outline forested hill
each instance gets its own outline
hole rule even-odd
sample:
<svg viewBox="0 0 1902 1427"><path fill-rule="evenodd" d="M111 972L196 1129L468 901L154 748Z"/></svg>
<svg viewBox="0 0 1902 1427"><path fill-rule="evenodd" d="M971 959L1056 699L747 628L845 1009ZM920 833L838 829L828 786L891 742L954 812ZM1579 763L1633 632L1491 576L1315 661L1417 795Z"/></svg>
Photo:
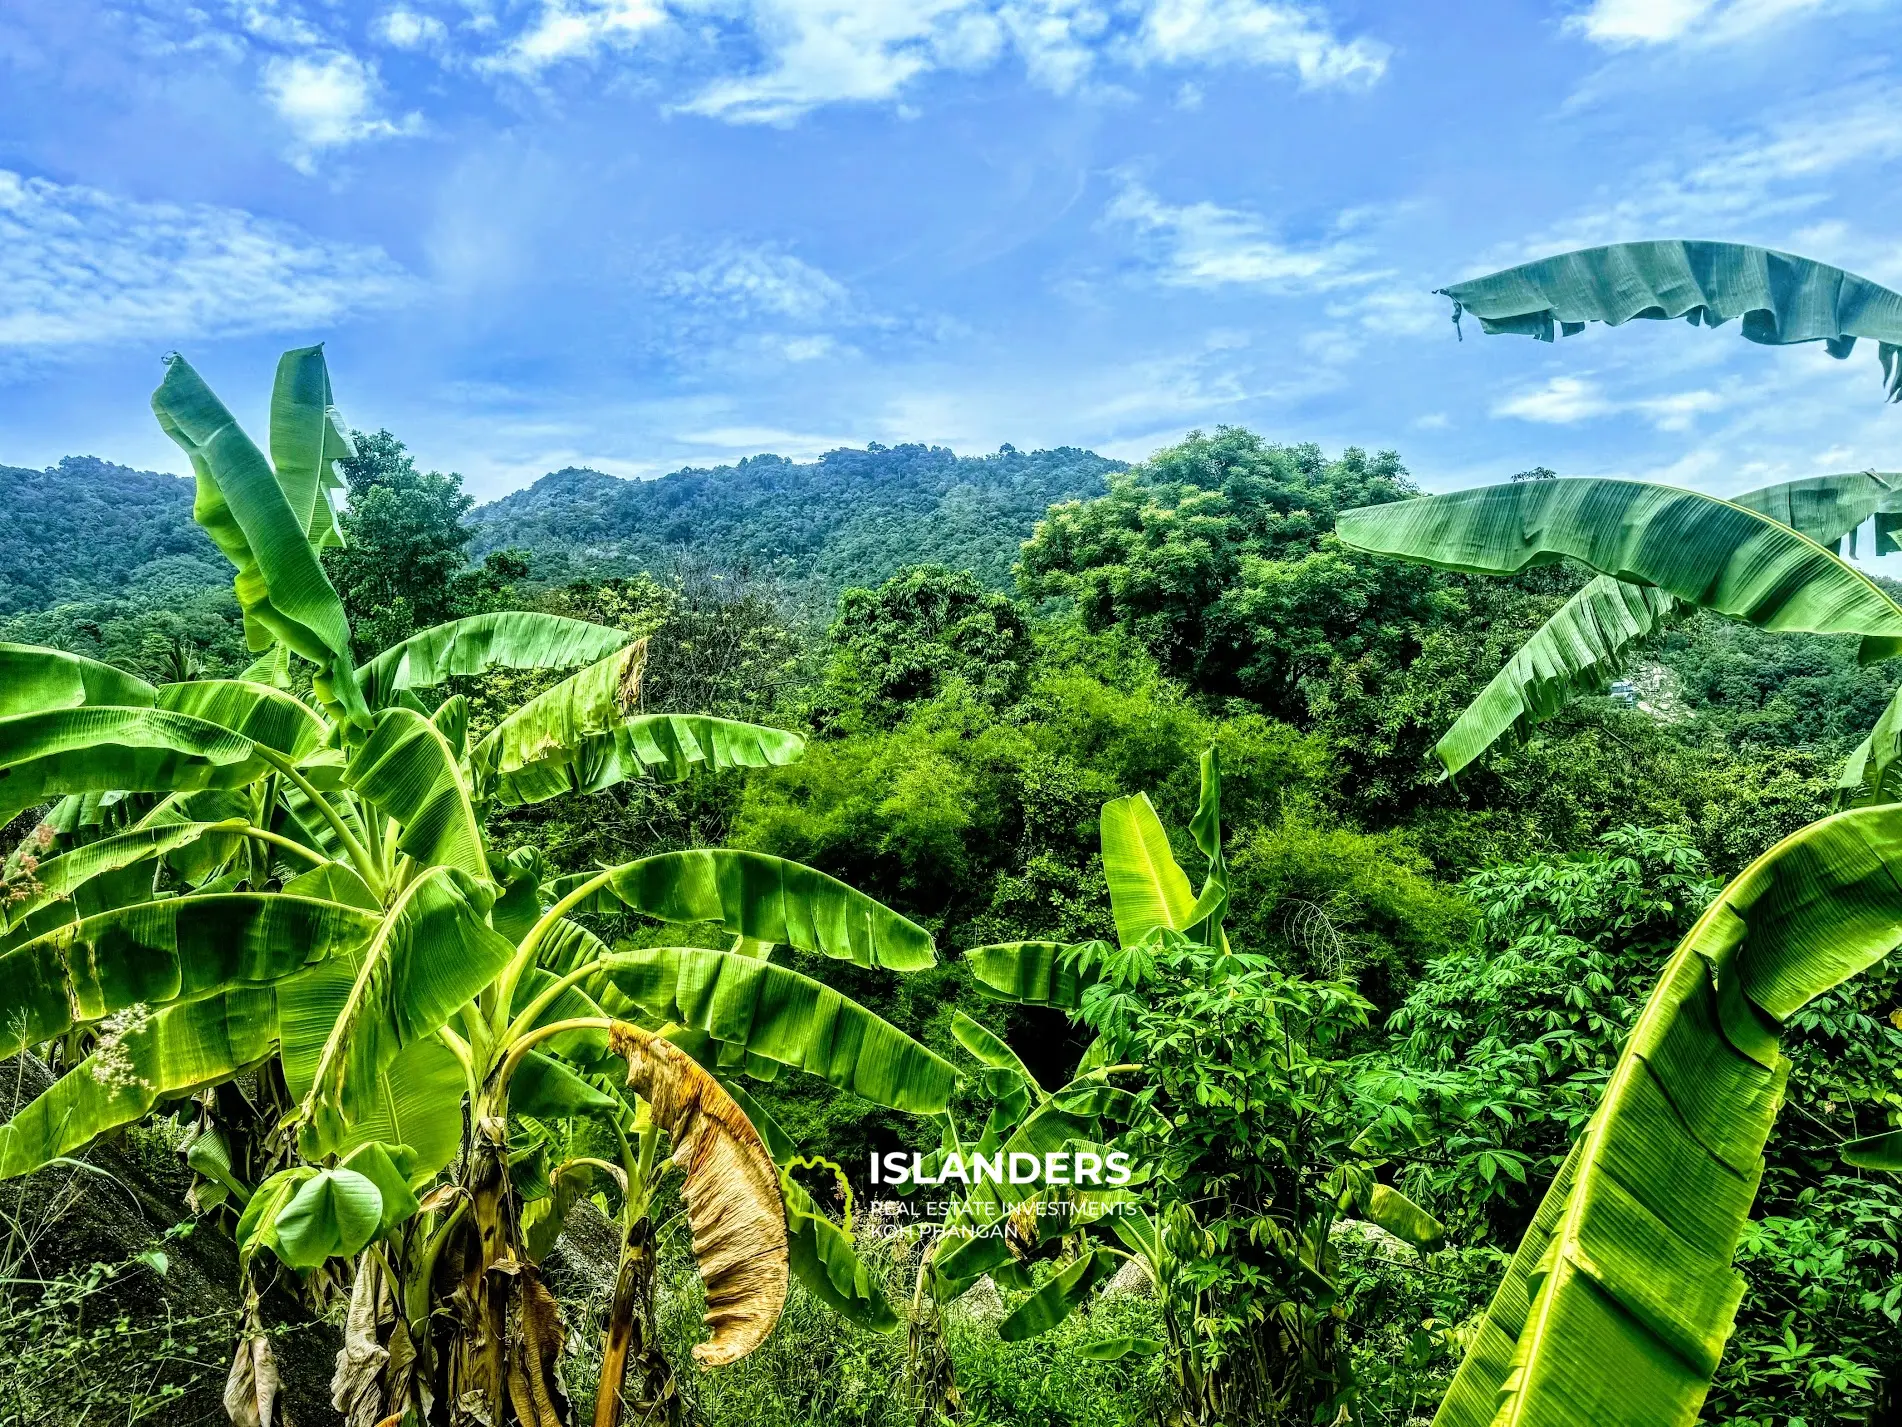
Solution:
<svg viewBox="0 0 1902 1427"><path fill-rule="evenodd" d="M504 547L528 550L537 580L592 577L666 567L685 556L765 574L812 576L832 586L875 585L903 565L930 562L968 570L990 586L1005 588L1020 545L1051 503L1102 494L1106 475L1124 464L1070 447L1026 453L1007 446L989 457L959 456L944 447L909 444L887 447L873 443L865 449L838 449L806 464L766 454L714 469L687 469L653 480L624 480L588 469L568 468L473 512L476 556Z"/></svg>
<svg viewBox="0 0 1902 1427"><path fill-rule="evenodd" d="M123 592L139 579L142 567L164 560L163 569L205 561L207 582L229 581L229 569L208 537L192 522L193 482L167 474L136 470L86 456L70 457L43 471L0 465L0 506L7 514L0 526L0 616Z"/></svg>

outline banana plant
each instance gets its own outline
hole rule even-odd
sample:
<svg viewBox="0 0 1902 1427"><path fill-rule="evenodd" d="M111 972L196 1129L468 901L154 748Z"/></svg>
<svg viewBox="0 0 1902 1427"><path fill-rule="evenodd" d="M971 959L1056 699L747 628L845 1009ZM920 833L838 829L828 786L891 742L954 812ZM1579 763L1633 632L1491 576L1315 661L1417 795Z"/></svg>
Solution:
<svg viewBox="0 0 1902 1427"><path fill-rule="evenodd" d="M929 932L814 868L727 848L669 851L566 878L550 875L541 850L493 845L489 812L642 779L785 764L804 749L794 733L730 720L641 711L645 640L582 621L517 610L453 620L353 666L348 621L317 555L339 539L334 462L351 451L319 347L284 354L273 391L268 459L182 357L171 357L153 407L196 473L196 516L229 559L255 663L239 677L154 686L118 669L53 649L0 645L0 821L51 801L41 821L0 867L0 1055L39 1051L65 1072L0 1129L0 1179L28 1174L117 1127L197 1099L188 1153L204 1207L229 1206L245 1276L292 1271L313 1294L349 1285L348 1323L333 1390L347 1420L558 1427L572 1416L559 1379L562 1324L536 1266L581 1195L617 1201L624 1245L594 1423L671 1418L679 1407L653 1325L654 1204L675 1171L707 1297L708 1338L692 1354L707 1369L744 1357L771 1331L795 1274L829 1302L859 1268L839 1230L781 1169L792 1151L735 1077L771 1078L787 1066L879 1104L935 1117L958 1081L954 1066L823 982L771 961L779 945L898 974L934 964ZM225 1395L234 1422L270 1427L278 1380L253 1296ZM446 682L496 669L575 671L480 732ZM576 918L606 911L680 925L684 944L718 931L730 951L686 945L615 952Z"/></svg>
<svg viewBox="0 0 1902 1427"><path fill-rule="evenodd" d="M1895 704L1842 771L1839 812L1786 837L1722 890L1675 951L1634 1026L1596 1111L1553 1182L1509 1267L1435 1420L1442 1427L1592 1423L1684 1427L1697 1420L1746 1286L1731 1264L1754 1199L1789 1068L1778 1041L1794 1012L1902 945L1902 806L1894 802ZM1497 574L1564 557L1655 595L1771 628L1861 635L1864 661L1892 656L1901 612L1882 590L1818 540L1836 526L1807 529L1794 504L1768 509L1635 482L1567 480L1467 491L1346 513L1339 533L1353 547L1455 569ZM1807 259L1729 244L1648 243L1587 250L1477 279L1445 290L1491 332L1573 333L1586 322L1681 316L1714 326L1740 315L1745 338L1770 344L1820 340L1840 358L1862 337L1876 339L1890 399L1902 390L1902 295ZM1818 491L1846 519L1874 498L1880 546L1897 524L1873 488L1830 477ZM1902 1169L1894 1131L1844 1145L1844 1158L1865 1168Z"/></svg>
<svg viewBox="0 0 1902 1427"><path fill-rule="evenodd" d="M1488 333L1520 333L1546 341L1580 332L1587 323L1676 318L1713 327L1740 317L1743 336L1764 345L1822 341L1832 356L1847 358L1860 337L1876 341L1889 400L1902 396L1902 296L1867 279L1797 256L1735 244L1673 241L1620 244L1559 255L1440 289L1454 303L1454 322L1470 311ZM1655 631L1696 608L1711 608L1772 629L1812 627L1774 608L1741 609L1679 593L1667 580L1636 568L1599 574L1560 607L1515 654L1437 743L1434 754L1451 777L1504 738L1520 738L1581 695L1599 693ZM1872 521L1876 555L1902 550L1902 473L1867 471L1807 478L1738 494L1729 501L1788 528L1808 540L1856 556L1859 526ZM1346 544L1384 550L1395 534L1386 522L1362 513L1340 527ZM1542 520L1547 505L1568 499L1562 492L1546 492L1523 510L1498 509L1500 519ZM1692 519L1700 540L1714 537L1713 518L1661 512L1665 540L1671 519ZM1697 567L1698 551L1687 549L1678 556L1686 572ZM1886 646L1870 643L1864 652L1879 655Z"/></svg>
<svg viewBox="0 0 1902 1427"><path fill-rule="evenodd" d="M953 1034L984 1068L978 1078L995 1105L974 1146L963 1142L947 1116L941 1155L1089 1153L1111 1163L1117 1150L1137 1159L1098 1187L983 1182L961 1197L927 1266L929 1291L940 1301L955 1298L987 1275L1008 1291L1029 1291L998 1328L1007 1341L1046 1333L1088 1302L1122 1264L1134 1262L1158 1290L1167 1340L1107 1339L1087 1348L1098 1359L1166 1352L1182 1421L1223 1421L1239 1407L1197 1323L1209 1303L1197 1271L1219 1256L1215 1241L1235 1224L1212 1225L1223 1195L1197 1192L1196 1148L1175 1144L1171 1117L1157 1101L1163 1069L1125 1061L1140 1041L1130 1032L1171 967L1192 968L1219 986L1226 972L1259 972L1261 959L1232 949L1224 928L1232 888L1221 840L1219 760L1212 749L1202 756L1200 800L1188 832L1208 867L1198 891L1176 860L1166 830L1144 794L1111 800L1101 811L1102 851L1118 942L1002 944L975 948L966 957L985 994L1001 1001L1059 1007L1098 1034L1069 1085L1046 1092L1000 1037L960 1015ZM1330 1226L1337 1214L1369 1221L1428 1253L1443 1246L1443 1226L1378 1174L1387 1161L1360 1137L1327 1144L1318 1127L1308 1135L1322 1152L1297 1172L1289 1206L1243 1210L1249 1249L1278 1286L1279 1343L1314 1340L1318 1376L1342 1376ZM1039 1260L1062 1265L1039 1284L1030 1272Z"/></svg>

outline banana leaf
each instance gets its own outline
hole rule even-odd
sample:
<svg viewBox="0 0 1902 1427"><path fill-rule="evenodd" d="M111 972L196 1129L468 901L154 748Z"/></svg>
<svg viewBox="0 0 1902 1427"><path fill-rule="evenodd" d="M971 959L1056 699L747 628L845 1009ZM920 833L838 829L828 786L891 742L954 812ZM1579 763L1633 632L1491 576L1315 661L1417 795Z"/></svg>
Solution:
<svg viewBox="0 0 1902 1427"><path fill-rule="evenodd" d="M869 1268L860 1260L850 1237L824 1214L800 1185L782 1174L781 1185L786 1207L790 1271L826 1306L852 1324L877 1333L895 1332L900 1320Z"/></svg>
<svg viewBox="0 0 1902 1427"><path fill-rule="evenodd" d="M342 950L364 944L376 931L378 918L357 908L281 894L237 893L156 900L88 917L0 954L0 1055L12 1055L77 1026L124 1013L134 1019L157 1007L269 984Z"/></svg>
<svg viewBox="0 0 1902 1427"><path fill-rule="evenodd" d="M1507 735L1522 740L1532 727L1556 714L1578 696L1602 692L1608 681L1623 672L1632 649L1687 608L1683 602L1662 590L1599 575L1565 602L1517 652L1436 744L1434 753L1450 776L1457 773ZM1898 498L1902 474L1861 472L1802 479L1747 492L1733 498L1733 502L1764 514L1822 545L1833 546Z"/></svg>
<svg viewBox="0 0 1902 1427"><path fill-rule="evenodd" d="M1616 326L1633 319L1674 319L1715 327L1739 317L1745 339L1772 346L1821 340L1832 357L1847 358L1859 337L1877 340L1888 400L1902 398L1902 295L1858 275L1799 256L1735 243L1669 240L1625 243L1572 251L1439 289L1455 302L1455 320L1463 310L1479 318L1485 333L1520 333L1550 342L1559 330L1571 336L1593 320Z"/></svg>
<svg viewBox="0 0 1902 1427"><path fill-rule="evenodd" d="M160 1101L184 1096L228 1078L269 1055L276 1039L276 1020L271 989L247 989L165 1008L132 1019L103 1037L86 1058L0 1126L0 1181L31 1173L61 1156L72 1154L106 1131L139 1121Z"/></svg>
<svg viewBox="0 0 1902 1427"><path fill-rule="evenodd" d="M1116 1257L1107 1250L1097 1250L1080 1256L1041 1287L1000 1322L997 1331L1000 1339L1007 1342L1021 1341L1039 1336L1057 1326L1103 1282L1113 1275L1117 1267Z"/></svg>
<svg viewBox="0 0 1902 1427"><path fill-rule="evenodd" d="M453 751L439 729L426 718L402 707L380 710L371 737L354 753L345 771L345 783L401 826L398 846L421 865L453 867L482 878L490 875L480 828Z"/></svg>
<svg viewBox="0 0 1902 1427"><path fill-rule="evenodd" d="M1103 942L1074 944L1040 941L985 945L967 951L964 958L983 993L996 1000L1073 1009L1080 1006L1083 991L1095 978L1093 974L1079 973L1075 968L1079 963L1100 964L1101 956L1113 949Z"/></svg>
<svg viewBox="0 0 1902 1427"><path fill-rule="evenodd" d="M230 413L183 357L173 354L151 403L162 428L188 455L197 478L194 517L236 568L234 585L252 651L262 652L278 641L319 667L314 686L320 701L337 706L351 722L367 725L368 715L353 675L348 622L340 601L270 465Z"/></svg>
<svg viewBox="0 0 1902 1427"><path fill-rule="evenodd" d="M244 824L233 822L216 823L171 823L146 826L110 836L41 862L26 881L14 888L15 899L9 904L0 904L0 930L16 926L43 906L71 898L80 887L109 872L163 857L215 833L226 857L237 840L231 830Z"/></svg>
<svg viewBox="0 0 1902 1427"><path fill-rule="evenodd" d="M1158 927L1183 930L1197 901L1186 876L1174 859L1166 833L1146 795L1140 793L1106 802L1101 811L1102 856L1119 938L1124 947L1133 946Z"/></svg>
<svg viewBox="0 0 1902 1427"><path fill-rule="evenodd" d="M509 961L515 949L485 922L493 897L484 884L452 866L427 870L404 890L365 949L360 971L319 1052L309 1088L301 1100L299 1138L307 1158L316 1158L342 1142L350 1124L374 1107L378 1079L402 1048L427 1038L490 983Z"/></svg>
<svg viewBox="0 0 1902 1427"><path fill-rule="evenodd" d="M1696 492L1623 480L1561 479L1482 488L1347 511L1336 525L1340 539L1353 548L1471 573L1507 574L1570 557L1615 578L1660 589L1685 601L1771 630L1862 634L1865 657L1886 657L1902 634L1902 611L1872 580L1821 546L1758 512Z"/></svg>
<svg viewBox="0 0 1902 1427"><path fill-rule="evenodd" d="M782 966L724 952L692 948L651 948L610 954L592 994L612 1015L620 1012L607 986L655 1020L675 1022L757 1055L804 1071L880 1105L927 1115L943 1111L959 1078L955 1066L835 989Z"/></svg>
<svg viewBox="0 0 1902 1427"><path fill-rule="evenodd" d="M459 619L419 632L368 661L356 673L369 706L380 709L394 702L399 691L434 686L451 677L475 675L495 668L558 669L594 663L633 642L626 632L561 616L523 611L503 611Z"/></svg>
<svg viewBox="0 0 1902 1427"><path fill-rule="evenodd" d="M26 713L90 705L151 706L158 695L153 686L110 665L59 650L0 642L0 718Z"/></svg>
<svg viewBox="0 0 1902 1427"><path fill-rule="evenodd" d="M1038 1099L1044 1098L1044 1093L1035 1076L1003 1039L961 1011L956 1011L953 1018L952 1034L962 1047L987 1067L1016 1075Z"/></svg>
<svg viewBox="0 0 1902 1427"><path fill-rule="evenodd" d="M323 720L293 696L263 684L234 680L200 680L163 685L157 692L158 708L185 714L228 729L294 759L302 759L322 744L330 732Z"/></svg>
<svg viewBox="0 0 1902 1427"><path fill-rule="evenodd" d="M896 971L918 970L936 964L934 941L929 932L874 899L815 869L765 854L727 849L698 849L651 856L616 868L606 885L576 909L609 913L625 907L663 921L679 923L717 922L729 933ZM576 874L555 880L549 888L556 897L564 897L597 874Z"/></svg>
<svg viewBox="0 0 1902 1427"><path fill-rule="evenodd" d="M1902 938L1902 806L1892 805L1841 813L1804 828L1763 855L1721 893L1681 943L1638 1019L1570 1168L1550 1192L1437 1419L1445 1427L1505 1420L1521 1423L1691 1424L1698 1417L1744 1287L1730 1264L1763 1171L1762 1151L1781 1103L1789 1065L1778 1049L1779 1028L1798 1008L1888 954Z"/></svg>
<svg viewBox="0 0 1902 1427"><path fill-rule="evenodd" d="M354 446L335 405L322 343L284 352L280 358L275 377L270 414L271 461L282 491L314 550L343 544L329 493L345 489L334 462L356 455Z"/></svg>
<svg viewBox="0 0 1902 1427"><path fill-rule="evenodd" d="M1839 774L1835 797L1837 808L1858 807L1896 801L1902 792L1902 708L1902 691L1898 691L1888 704L1869 735L1849 756Z"/></svg>
<svg viewBox="0 0 1902 1427"><path fill-rule="evenodd" d="M244 786L271 770L250 739L185 714L150 708L83 707L45 711L0 719L0 822L55 795L77 793L171 792Z"/></svg>

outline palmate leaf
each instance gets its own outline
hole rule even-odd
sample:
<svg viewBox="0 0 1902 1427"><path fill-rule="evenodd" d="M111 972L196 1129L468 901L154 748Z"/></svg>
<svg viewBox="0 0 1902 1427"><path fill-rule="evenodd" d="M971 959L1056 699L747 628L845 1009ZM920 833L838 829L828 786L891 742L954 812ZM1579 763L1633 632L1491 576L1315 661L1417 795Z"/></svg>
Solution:
<svg viewBox="0 0 1902 1427"><path fill-rule="evenodd" d="M90 705L153 706L158 691L145 681L106 664L59 650L0 642L0 719L18 714Z"/></svg>
<svg viewBox="0 0 1902 1427"><path fill-rule="evenodd" d="M276 982L343 949L363 945L376 931L379 919L359 908L283 894L232 893L156 900L85 918L0 954L0 1057L13 1054L72 1028L140 1007L152 1008Z"/></svg>
<svg viewBox="0 0 1902 1427"><path fill-rule="evenodd" d="M1578 696L1601 692L1609 680L1624 671L1630 652L1689 605L1662 589L1600 574L1564 603L1518 651L1437 743L1434 752L1449 774L1455 774L1505 736L1523 738L1531 727L1553 716ZM1731 502L1762 513L1822 545L1833 547L1866 519L1895 502L1902 475L1863 472L1802 479L1740 494Z"/></svg>
<svg viewBox="0 0 1902 1427"><path fill-rule="evenodd" d="M367 712L353 676L349 628L343 607L268 461L186 360L175 353L151 402L162 428L187 453L197 478L194 517L237 569L234 584L251 648L260 653L278 641L319 667L314 686L320 701L337 706L350 721L368 724Z"/></svg>
<svg viewBox="0 0 1902 1427"><path fill-rule="evenodd" d="M1730 1265L1762 1172L1764 1146L1781 1102L1789 1065L1778 1050L1778 1027L1801 1006L1889 953L1902 937L1902 806L1844 812L1809 826L1765 853L1717 898L1678 947L1638 1021L1574 1157L1570 1184L1555 1184L1488 1315L1487 1324L1439 1414L1443 1427L1588 1422L1662 1426L1696 1421L1744 1286Z"/></svg>
<svg viewBox="0 0 1902 1427"><path fill-rule="evenodd" d="M1733 243L1669 240L1616 244L1561 254L1449 286L1441 291L1454 300L1456 320L1462 309L1478 317L1487 333L1520 333L1551 342L1559 329L1569 336L1594 320L1617 326L1630 319L1678 319L1714 327L1739 317L1744 338L1773 346L1822 340L1832 356L1846 358L1860 337L1876 340L1889 400L1902 398L1902 295L1862 277L1800 256Z"/></svg>
<svg viewBox="0 0 1902 1427"><path fill-rule="evenodd" d="M371 708L390 706L400 691L434 686L449 678L479 674L495 668L559 669L594 663L633 642L626 632L566 617L533 612L507 611L468 617L426 629L383 652L357 670L358 681Z"/></svg>
<svg viewBox="0 0 1902 1427"><path fill-rule="evenodd" d="M829 986L781 966L725 952L692 948L650 948L609 954L592 994L612 1013L630 1003L654 1019L706 1032L720 1042L811 1074L881 1105L922 1114L942 1112L959 1077L953 1065L881 1018Z"/></svg>
<svg viewBox="0 0 1902 1427"><path fill-rule="evenodd" d="M373 734L351 758L345 772L345 783L401 826L398 846L421 865L454 867L481 878L490 875L481 830L452 748L432 721L406 708L389 708L376 713Z"/></svg>
<svg viewBox="0 0 1902 1427"><path fill-rule="evenodd" d="M315 1158L345 1141L350 1124L376 1108L378 1081L402 1048L426 1039L493 980L512 957L514 948L485 922L493 897L486 884L453 867L434 867L406 887L365 948L358 973L318 1053L308 1089L300 1103L299 1141L306 1157Z"/></svg>
<svg viewBox="0 0 1902 1427"><path fill-rule="evenodd" d="M168 792L244 786L271 770L251 740L214 724L183 714L154 708L80 707L25 714L0 720L0 822L55 795L77 793Z"/></svg>
<svg viewBox="0 0 1902 1427"><path fill-rule="evenodd" d="M1758 512L1693 491L1621 480L1563 479L1488 487L1352 510L1341 515L1336 531L1345 545L1466 573L1506 574L1572 557L1602 574L1658 588L1685 601L1771 630L1862 634L1865 657L1886 657L1902 633L1902 610L1867 577L1820 545Z"/></svg>
<svg viewBox="0 0 1902 1427"><path fill-rule="evenodd" d="M1102 856L1119 938L1124 947L1133 946L1158 927L1184 930L1197 900L1186 876L1174 859L1167 836L1145 793L1106 801L1101 812Z"/></svg>
<svg viewBox="0 0 1902 1427"><path fill-rule="evenodd" d="M759 853L727 849L698 849L646 857L614 869L603 887L577 910L618 911L623 906L670 923L716 922L729 934L792 947L867 966L899 971L919 970L936 963L933 937L922 927L846 884L801 864ZM568 895L596 874L577 874L555 880L549 889L558 897Z"/></svg>
<svg viewBox="0 0 1902 1427"><path fill-rule="evenodd" d="M355 455L355 448L335 406L322 344L283 352L276 371L270 413L271 460L282 491L313 548L343 544L329 493L345 488L335 469L335 461Z"/></svg>
<svg viewBox="0 0 1902 1427"><path fill-rule="evenodd" d="M277 1038L273 992L266 988L235 991L133 1017L104 1037L85 1059L0 1126L0 1180L31 1173L58 1157L76 1152L101 1133L142 1119L159 1101L183 1096L226 1079L269 1055Z"/></svg>

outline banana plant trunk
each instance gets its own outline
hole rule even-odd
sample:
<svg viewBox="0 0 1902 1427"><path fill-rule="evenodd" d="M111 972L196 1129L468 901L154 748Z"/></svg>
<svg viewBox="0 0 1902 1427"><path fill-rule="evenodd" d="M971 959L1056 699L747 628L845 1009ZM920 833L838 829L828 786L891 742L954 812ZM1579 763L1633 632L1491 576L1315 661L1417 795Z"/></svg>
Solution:
<svg viewBox="0 0 1902 1427"><path fill-rule="evenodd" d="M460 1278L454 1290L453 1338L446 1350L449 1421L459 1427L569 1427L569 1407L555 1372L563 1338L558 1308L526 1253L509 1171L505 1104L489 1103L476 1114L464 1183L470 1207L461 1229Z"/></svg>
<svg viewBox="0 0 1902 1427"><path fill-rule="evenodd" d="M657 1248L652 1217L643 1213L632 1220L626 1232L606 1332L593 1427L620 1427L623 1422L649 1427L680 1422L680 1402L673 1374L662 1350L655 1308Z"/></svg>

